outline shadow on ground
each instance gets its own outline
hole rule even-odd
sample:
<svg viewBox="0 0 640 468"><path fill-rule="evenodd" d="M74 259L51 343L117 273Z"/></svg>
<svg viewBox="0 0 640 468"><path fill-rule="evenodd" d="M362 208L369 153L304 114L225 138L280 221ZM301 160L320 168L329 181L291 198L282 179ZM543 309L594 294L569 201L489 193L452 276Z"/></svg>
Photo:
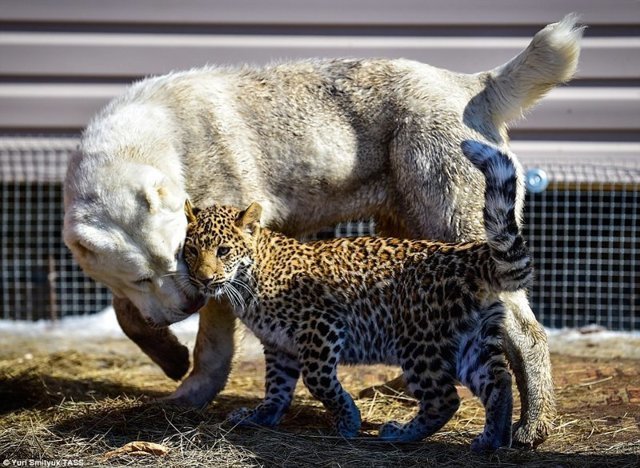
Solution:
<svg viewBox="0 0 640 468"><path fill-rule="evenodd" d="M260 362L246 362L236 366L225 392L204 410L187 409L161 403L155 399L169 394L176 386L144 357L115 354L106 347L104 352L60 352L0 360L0 459L80 459L86 467L98 464L137 466L156 464L175 466L364 466L490 466L511 465L538 467L637 467L640 463L640 404L636 401L640 371L637 361L578 358L554 356L555 379L560 407L555 429L549 440L535 451L508 449L485 455L473 455L469 449L471 441L482 429L484 414L476 400L463 395L461 408L445 428L424 442L400 445L379 442L376 438L378 426L389 419L406 420L415 410L414 402L403 395L389 396L377 394L372 398L356 400L364 420L362 435L350 441L333 435L330 421L324 409L299 385L294 404L278 429L234 427L224 420L229 412L241 406L255 407L262 394L264 371ZM396 369L379 367L342 368L341 381L352 394L369 385L382 382L396 375ZM147 441L164 445L170 451L161 461L150 455L126 455L107 460L104 454L131 441Z"/></svg>
<svg viewBox="0 0 640 468"><path fill-rule="evenodd" d="M508 465L580 467L636 467L640 461L637 454L591 453L564 453L543 449L536 451L501 450L493 454L477 455L470 453L469 445L474 433L446 434L421 443L393 444L379 442L374 435L365 435L353 440L345 440L332 434L329 421L322 409L302 403L293 406L292 413L278 429L235 427L225 422L225 416L232 409L242 406L252 406L258 403L258 399L226 396L203 411L189 410L148 402L135 402L119 407L91 411L71 417L50 428L58 437L69 440L81 437L91 440L102 439L102 443L115 448L133 440L144 440L168 445L177 444L182 450L181 457L174 453L166 461L173 464L212 463L219 459L220 452L226 452L224 457L231 457L232 463L267 466L482 466ZM369 432L378 426L367 422L363 429ZM125 457L120 461L130 463L130 457Z"/></svg>

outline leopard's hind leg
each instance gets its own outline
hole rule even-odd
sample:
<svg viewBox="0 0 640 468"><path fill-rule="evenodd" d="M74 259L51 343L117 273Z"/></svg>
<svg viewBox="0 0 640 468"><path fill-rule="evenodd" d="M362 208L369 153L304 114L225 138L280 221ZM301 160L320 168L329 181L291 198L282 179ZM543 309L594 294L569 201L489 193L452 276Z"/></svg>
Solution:
<svg viewBox="0 0 640 468"><path fill-rule="evenodd" d="M383 440L397 442L408 442L420 440L431 435L444 426L458 409L460 402L455 386L455 380L448 369L449 363L444 362L441 356L449 354L440 349L437 344L414 343L407 344L405 349L412 349L410 353L405 352L405 359L401 362L408 391L419 401L419 411L413 419L404 424L393 421L386 423L380 428L379 437Z"/></svg>
<svg viewBox="0 0 640 468"><path fill-rule="evenodd" d="M265 345L266 376L265 381L265 398L258 406L252 409L246 408L240 408L234 411L229 415L228 420L234 424L245 425L255 424L269 427L277 425L289 407L291 403L298 378L300 373L298 361L295 357L281 351L276 350Z"/></svg>
<svg viewBox="0 0 640 468"><path fill-rule="evenodd" d="M473 442L471 447L475 452L494 450L500 447L507 447L511 446L512 396L512 380L503 351L502 340L502 330L505 311L502 303L496 302L480 312L477 326L464 337L460 344L457 366L459 380L471 389L474 394L479 397L485 407L486 419L484 431Z"/></svg>
<svg viewBox="0 0 640 468"><path fill-rule="evenodd" d="M361 418L359 410L350 394L341 385L337 377L337 366L339 362L344 337L339 324L329 322L319 319L317 323L299 335L298 340L300 365L303 381L313 397L319 400L332 415L338 433L346 438L355 437L359 432L361 425Z"/></svg>

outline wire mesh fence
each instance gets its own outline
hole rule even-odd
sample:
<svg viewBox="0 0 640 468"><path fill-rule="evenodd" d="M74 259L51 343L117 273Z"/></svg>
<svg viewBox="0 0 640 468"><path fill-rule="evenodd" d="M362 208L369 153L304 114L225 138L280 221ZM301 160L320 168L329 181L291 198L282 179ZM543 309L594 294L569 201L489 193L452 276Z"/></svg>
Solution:
<svg viewBox="0 0 640 468"><path fill-rule="evenodd" d="M537 274L535 283L530 292L533 308L542 324L551 327L578 327L589 324L597 324L613 330L640 330L640 162L629 164L593 163L576 165L545 161L527 161L528 168L543 168L550 183L543 192L528 192L525 211L525 234L534 255ZM0 254L0 318L30 320L94 313L109 305L111 299L109 290L84 275L63 243L61 234L63 214L62 183L68 159L77 144L77 137L65 138L0 138ZM373 221L340 224L334 228L320 232L317 237L368 235L376 232Z"/></svg>
<svg viewBox="0 0 640 468"><path fill-rule="evenodd" d="M63 205L62 182L69 157L77 144L77 138L55 138L39 139L5 138L0 141L0 228L2 232L0 242L0 318L31 320L97 312L111 303L109 290L85 276L76 264L62 240Z"/></svg>
<svg viewBox="0 0 640 468"><path fill-rule="evenodd" d="M525 232L534 254L537 275L531 294L536 312L545 325L555 328L584 326L590 324L597 324L613 330L640 330L640 160L633 165L616 164L610 161L598 163L585 163L578 165L548 164L545 169L550 175L550 184L543 192L528 194L525 210Z"/></svg>

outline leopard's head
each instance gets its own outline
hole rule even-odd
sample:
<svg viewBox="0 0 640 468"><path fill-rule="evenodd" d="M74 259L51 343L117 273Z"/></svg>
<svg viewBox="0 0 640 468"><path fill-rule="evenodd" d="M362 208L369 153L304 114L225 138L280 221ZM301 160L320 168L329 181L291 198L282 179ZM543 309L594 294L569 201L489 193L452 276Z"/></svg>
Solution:
<svg viewBox="0 0 640 468"><path fill-rule="evenodd" d="M247 209L242 211L231 207L215 205L202 210L195 209L187 199L185 203L185 212L188 221L187 234L183 250L184 259L188 267L189 275L189 285L204 295L217 298L225 295L232 296L236 290L241 292L244 280L243 275L253 264L256 239L259 234L259 222L262 209L258 203L252 203Z"/></svg>

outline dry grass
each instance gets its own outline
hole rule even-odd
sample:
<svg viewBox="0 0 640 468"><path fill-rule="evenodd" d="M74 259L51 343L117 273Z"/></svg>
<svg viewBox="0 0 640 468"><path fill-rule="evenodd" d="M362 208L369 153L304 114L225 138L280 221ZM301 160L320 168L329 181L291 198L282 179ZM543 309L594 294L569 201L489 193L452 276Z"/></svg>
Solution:
<svg viewBox="0 0 640 468"><path fill-rule="evenodd" d="M138 352L123 353L109 343L86 351L37 352L32 355L19 352L0 361L0 460L81 460L85 466L106 465L147 465L158 462L173 466L470 466L621 466L638 466L640 449L640 368L638 361L595 359L553 356L560 410L555 429L549 440L535 451L502 450L492 455L480 456L470 454L469 443L482 429L484 414L479 404L465 392L460 410L445 428L425 442L399 445L378 442L375 437L379 425L389 419L406 420L414 410L414 402L401 395L357 400L363 416L363 436L347 441L332 435L329 420L320 405L299 385L295 403L279 429L237 428L225 423L225 414L239 406L256 405L261 395L264 374L260 363L242 362L237 364L226 391L205 410L187 410L158 403L155 398L169 393L175 386ZM365 387L395 376L396 370L384 367L358 367L341 370L343 384L353 394ZM154 442L169 447L169 453L161 459L151 455L126 455L106 460L104 454L135 440Z"/></svg>

